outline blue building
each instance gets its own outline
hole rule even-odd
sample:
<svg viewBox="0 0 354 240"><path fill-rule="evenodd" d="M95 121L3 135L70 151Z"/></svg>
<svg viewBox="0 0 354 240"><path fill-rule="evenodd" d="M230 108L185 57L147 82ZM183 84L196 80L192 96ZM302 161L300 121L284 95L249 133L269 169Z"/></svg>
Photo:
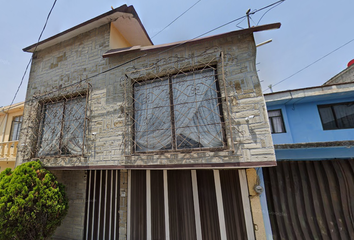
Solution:
<svg viewBox="0 0 354 240"><path fill-rule="evenodd" d="M260 184L265 188L265 192L260 194L267 235L267 239L351 239L354 235L354 190L354 87L353 77L354 66L351 66L321 86L265 94L267 109L277 161L277 167L258 169Z"/></svg>

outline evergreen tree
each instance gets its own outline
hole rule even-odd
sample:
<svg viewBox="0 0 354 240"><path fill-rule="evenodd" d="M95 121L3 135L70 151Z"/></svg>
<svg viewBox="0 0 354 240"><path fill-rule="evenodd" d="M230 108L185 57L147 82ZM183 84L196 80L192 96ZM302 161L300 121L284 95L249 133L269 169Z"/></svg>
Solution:
<svg viewBox="0 0 354 240"><path fill-rule="evenodd" d="M64 185L58 183L55 176L43 167L39 160L25 163L17 167L13 171L9 168L0 173L0 240L18 239L19 240L26 239L30 240L35 239L45 239L51 236L59 225L67 213L68 209L68 201L65 192Z"/></svg>

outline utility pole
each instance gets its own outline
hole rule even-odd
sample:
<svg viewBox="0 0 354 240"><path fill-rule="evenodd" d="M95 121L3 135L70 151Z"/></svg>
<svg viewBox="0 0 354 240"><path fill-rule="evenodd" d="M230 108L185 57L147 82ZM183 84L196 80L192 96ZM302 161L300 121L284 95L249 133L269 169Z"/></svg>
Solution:
<svg viewBox="0 0 354 240"><path fill-rule="evenodd" d="M250 28L250 14L249 16L251 9L248 9L246 12L248 23L248 28Z"/></svg>

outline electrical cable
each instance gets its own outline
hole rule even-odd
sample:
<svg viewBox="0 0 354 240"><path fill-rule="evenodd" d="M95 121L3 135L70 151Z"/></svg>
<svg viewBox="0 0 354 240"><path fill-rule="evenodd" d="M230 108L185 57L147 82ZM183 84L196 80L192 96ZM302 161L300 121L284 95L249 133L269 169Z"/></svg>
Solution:
<svg viewBox="0 0 354 240"><path fill-rule="evenodd" d="M269 9L264 13L258 21L256 25L257 26L258 26L263 17L271 10L276 7L280 5L280 4L284 2L283 1L285 1L285 0L282 1L281 0L280 2Z"/></svg>
<svg viewBox="0 0 354 240"><path fill-rule="evenodd" d="M21 87L23 83L23 81L25 77L29 67L32 62L33 57L33 53L25 69L25 71L23 75L19 85L11 102L11 103L6 111L7 111L10 109L14 102ZM48 14L44 25L37 41L35 48L33 52L37 49L39 42L46 27L50 16L56 4L57 0L54 0L54 2ZM4 118L0 124L1 126L4 120ZM5 110L4 111L5 113Z"/></svg>
<svg viewBox="0 0 354 240"><path fill-rule="evenodd" d="M293 74L276 83L274 85L270 85L273 87L287 80L301 72L306 69L323 59L328 56L342 48L350 43L354 41L354 39L353 39L349 41L335 49L323 56L311 63L299 70ZM269 87L263 91L263 93L271 88L269 88Z"/></svg>
<svg viewBox="0 0 354 240"><path fill-rule="evenodd" d="M150 38L152 39L163 31L171 25L182 16L197 4L202 0L199 0L196 2L190 7L176 18L170 23L157 33L153 36Z"/></svg>

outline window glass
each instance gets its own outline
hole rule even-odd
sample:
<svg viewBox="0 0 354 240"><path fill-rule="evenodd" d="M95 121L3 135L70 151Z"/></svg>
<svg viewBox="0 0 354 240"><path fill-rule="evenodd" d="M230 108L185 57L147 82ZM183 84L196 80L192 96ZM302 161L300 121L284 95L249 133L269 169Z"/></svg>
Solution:
<svg viewBox="0 0 354 240"><path fill-rule="evenodd" d="M19 136L22 124L23 116L17 116L16 118L15 116L12 122L11 130L10 134L9 141L15 141L19 140Z"/></svg>
<svg viewBox="0 0 354 240"><path fill-rule="evenodd" d="M157 82L146 82L142 84L136 84L134 88L135 108L135 139L137 151L150 151L162 149L171 149L172 147L171 143L172 139L170 110L169 89L168 80L167 79Z"/></svg>
<svg viewBox="0 0 354 240"><path fill-rule="evenodd" d="M272 110L268 111L269 122L270 124L271 133L284 133L286 132L283 120L282 114L280 109L278 110Z"/></svg>
<svg viewBox="0 0 354 240"><path fill-rule="evenodd" d="M354 102L349 102L351 103L344 103L318 106L319 111L324 131L325 130L337 129L354 128Z"/></svg>
<svg viewBox="0 0 354 240"><path fill-rule="evenodd" d="M79 97L73 99L65 100L57 102L45 104L43 108L43 117L42 124L40 128L40 132L41 138L40 138L38 155L39 157L46 156L71 155L77 155L82 153L83 147L83 137L86 97Z"/></svg>
<svg viewBox="0 0 354 240"><path fill-rule="evenodd" d="M214 70L210 68L202 70L175 75L171 77L156 81L149 81L142 83L137 83L134 85L135 129L135 143L137 152L178 149L212 148L223 147L223 131L221 123L221 119L220 104Z"/></svg>

